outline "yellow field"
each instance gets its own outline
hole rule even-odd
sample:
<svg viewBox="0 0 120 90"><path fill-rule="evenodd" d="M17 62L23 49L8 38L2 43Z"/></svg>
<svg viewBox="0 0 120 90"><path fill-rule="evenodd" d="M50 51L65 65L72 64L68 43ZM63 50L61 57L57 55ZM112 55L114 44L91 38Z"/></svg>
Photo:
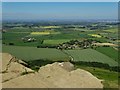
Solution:
<svg viewBox="0 0 120 90"><path fill-rule="evenodd" d="M101 38L101 36L97 34L87 34L94 37Z"/></svg>
<svg viewBox="0 0 120 90"><path fill-rule="evenodd" d="M51 33L49 32L31 32L31 35L49 35Z"/></svg>
<svg viewBox="0 0 120 90"><path fill-rule="evenodd" d="M114 29L102 30L104 31L114 33L118 33L118 28L112 28Z"/></svg>

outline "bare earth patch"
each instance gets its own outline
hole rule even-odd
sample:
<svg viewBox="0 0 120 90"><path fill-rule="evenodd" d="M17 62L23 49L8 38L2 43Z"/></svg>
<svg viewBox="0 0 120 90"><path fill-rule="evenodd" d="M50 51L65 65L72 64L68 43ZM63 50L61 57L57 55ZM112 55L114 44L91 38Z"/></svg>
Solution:
<svg viewBox="0 0 120 90"><path fill-rule="evenodd" d="M106 45L111 46L119 46L117 44L107 43L93 43L93 45L102 46Z"/></svg>

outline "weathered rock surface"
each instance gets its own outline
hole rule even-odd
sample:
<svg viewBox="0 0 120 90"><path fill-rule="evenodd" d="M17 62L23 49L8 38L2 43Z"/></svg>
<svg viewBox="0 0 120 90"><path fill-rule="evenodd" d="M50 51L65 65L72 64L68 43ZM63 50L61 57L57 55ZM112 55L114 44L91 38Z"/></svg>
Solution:
<svg viewBox="0 0 120 90"><path fill-rule="evenodd" d="M24 75L22 75L20 74L26 70L31 72L32 70L22 65L14 60L12 62L11 58L13 57L9 54L3 53L3 71L7 70L6 69L6 65L7 66L9 62L10 64L9 68L8 68L6 73L2 73L3 79L3 84L2 82L3 88L103 88L103 85L102 85L100 80L95 77L90 73L84 70L80 69L74 70L74 66L70 63L68 62L64 62L60 63L56 62L52 64L48 64L44 66L41 67L38 72L28 74ZM11 59L11 62L8 61L10 61Z"/></svg>
<svg viewBox="0 0 120 90"><path fill-rule="evenodd" d="M15 57L14 57L7 53L3 53L2 56L2 73L1 71L2 75L2 82L5 82L18 77L21 76L22 73L29 72L35 72L29 68L26 67L19 63L18 62Z"/></svg>

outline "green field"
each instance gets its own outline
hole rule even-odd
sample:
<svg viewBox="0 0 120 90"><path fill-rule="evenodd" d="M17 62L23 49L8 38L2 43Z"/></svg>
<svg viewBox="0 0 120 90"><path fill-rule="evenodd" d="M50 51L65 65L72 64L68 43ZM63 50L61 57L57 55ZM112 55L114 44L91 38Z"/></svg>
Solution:
<svg viewBox="0 0 120 90"><path fill-rule="evenodd" d="M71 56L72 56L74 61L78 61L91 62L98 62L107 64L111 66L117 66L118 64L116 61L109 57L95 50L91 49L86 49L82 50L66 50L65 52L69 54Z"/></svg>
<svg viewBox="0 0 120 90"><path fill-rule="evenodd" d="M14 27L10 29L6 32L29 32L29 33L34 30L26 27Z"/></svg>
<svg viewBox="0 0 120 90"><path fill-rule="evenodd" d="M99 30L89 30L77 28L68 28L66 29L62 27L58 29L55 28L51 30L47 29L35 28L21 27L17 28L19 27L15 27L10 29L5 33L3 33L3 43L7 43L6 44L13 42L11 43L14 43L14 45L19 46L37 46L41 43L38 41L43 40L45 40L44 44L57 44L65 42L69 40L73 40L75 39L79 40L88 39L96 40L102 42L106 42L111 41L112 43L112 41L104 37L108 36L106 37L116 37L118 36L116 32L108 32L109 31L115 31L111 29L98 31ZM25 43L20 39L22 38L26 38L24 37L28 37L32 38L31 37L36 39L36 42L26 43ZM34 34L30 34L33 32L46 32L44 31L49 32L51 33L49 34L44 35ZM98 35L99 34L103 36L103 37L99 38L93 37L89 35L93 35L92 34ZM116 31L116 29L114 30Z"/></svg>
<svg viewBox="0 0 120 90"><path fill-rule="evenodd" d="M97 47L96 50L108 56L116 61L118 61L118 51L116 50L112 47Z"/></svg>
<svg viewBox="0 0 120 90"><path fill-rule="evenodd" d="M43 40L44 40L43 46L44 44L46 45L47 43L47 45L51 44L56 45L69 41L74 39L78 39L80 40L85 38L89 38L92 37L87 34L91 33L93 32L90 32L86 31L88 32L75 31L70 29L64 30L55 30L57 29L51 30L45 30L48 31L52 34L44 35L35 34L31 35L32 32L43 32L43 30L39 29L32 28L28 29L30 28L25 28L23 27L19 28L15 27L17 28L11 28L10 30L6 30L8 31L4 33L3 34L2 38L3 37L2 41L3 39L3 44L7 44L8 45L10 43L14 43L15 46L31 46L38 47L36 46L40 45L40 41ZM31 37L36 39L36 41L34 42L28 42L24 43L22 39L22 38L26 38L25 37L31 38Z"/></svg>
<svg viewBox="0 0 120 90"><path fill-rule="evenodd" d="M41 60L45 60L60 61L66 61L70 59L67 55L60 51L56 49L41 48L32 47L28 47L16 46L3 46L3 52L6 52L11 54L15 56L19 59L26 61L38 60L43 59Z"/></svg>
<svg viewBox="0 0 120 90"><path fill-rule="evenodd" d="M104 31L112 33L118 33L118 28L113 28L109 29L103 30Z"/></svg>
<svg viewBox="0 0 120 90"><path fill-rule="evenodd" d="M2 36L2 42L6 44L13 43L15 44L13 45L19 45L24 46L22 45L27 46L24 44L27 44L29 46L30 43L28 43L28 44L23 42L21 38L25 37L25 36L29 35L29 33L19 32L21 33L17 32L6 32L8 33L3 33ZM32 45L33 45L33 44L32 43Z"/></svg>
<svg viewBox="0 0 120 90"><path fill-rule="evenodd" d="M58 40L55 39L53 40L44 40L44 43L42 44L50 44L54 45L58 44L62 44L62 43L70 41L70 39L56 39Z"/></svg>
<svg viewBox="0 0 120 90"><path fill-rule="evenodd" d="M111 37L116 38L118 37L118 28L113 28L109 29L103 30L106 34L103 34L103 36Z"/></svg>

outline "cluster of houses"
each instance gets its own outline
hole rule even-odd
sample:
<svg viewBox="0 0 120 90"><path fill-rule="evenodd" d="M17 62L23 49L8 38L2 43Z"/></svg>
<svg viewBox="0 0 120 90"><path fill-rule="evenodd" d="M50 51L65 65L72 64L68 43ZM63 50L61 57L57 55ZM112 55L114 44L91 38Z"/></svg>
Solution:
<svg viewBox="0 0 120 90"><path fill-rule="evenodd" d="M63 50L64 49L71 49L84 48L84 49L87 48L92 47L92 43L95 43L97 41L89 40L85 40L81 41L77 40L71 40L71 41L64 43L58 45L57 49Z"/></svg>
<svg viewBox="0 0 120 90"><path fill-rule="evenodd" d="M29 37L24 37L26 38L22 38L21 37L22 41L27 42L35 42L37 40L35 38Z"/></svg>
<svg viewBox="0 0 120 90"><path fill-rule="evenodd" d="M77 49L82 48L83 49L90 48L94 48L95 50L95 48L100 46L107 47L118 47L118 45L117 44L109 43L102 43L98 41L86 39L86 40L81 41L77 40L72 40L68 42L60 44L57 46L57 49L64 50L73 49Z"/></svg>
<svg viewBox="0 0 120 90"><path fill-rule="evenodd" d="M8 32L4 29L0 29L0 32L4 33Z"/></svg>

